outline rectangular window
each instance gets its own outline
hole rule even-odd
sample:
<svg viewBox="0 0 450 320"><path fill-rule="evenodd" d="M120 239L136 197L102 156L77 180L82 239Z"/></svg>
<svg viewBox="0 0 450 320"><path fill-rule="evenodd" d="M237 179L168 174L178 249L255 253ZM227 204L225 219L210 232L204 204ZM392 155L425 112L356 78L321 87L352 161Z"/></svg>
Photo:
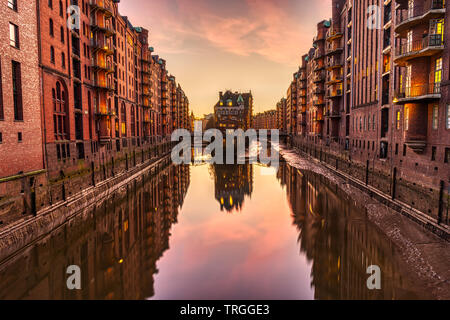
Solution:
<svg viewBox="0 0 450 320"><path fill-rule="evenodd" d="M438 116L439 110L437 105L435 106L433 106L432 119L432 126L433 130L437 130L438 128Z"/></svg>
<svg viewBox="0 0 450 320"><path fill-rule="evenodd" d="M431 161L436 161L436 155L437 149L436 147L432 147L432 152Z"/></svg>
<svg viewBox="0 0 450 320"><path fill-rule="evenodd" d="M450 105L447 105L446 116L446 128L450 130Z"/></svg>
<svg viewBox="0 0 450 320"><path fill-rule="evenodd" d="M440 58L436 60L435 69L435 84L440 84L442 80L442 58Z"/></svg>
<svg viewBox="0 0 450 320"><path fill-rule="evenodd" d="M12 23L9 23L10 35L10 45L16 48L19 48L19 31L18 26Z"/></svg>
<svg viewBox="0 0 450 320"><path fill-rule="evenodd" d="M401 112L399 111L397 111L396 124L396 129L399 130L401 125Z"/></svg>
<svg viewBox="0 0 450 320"><path fill-rule="evenodd" d="M13 91L14 113L14 119L18 121L22 121L23 119L23 107L22 96L21 73L21 64L15 61L12 61L12 77Z"/></svg>
<svg viewBox="0 0 450 320"><path fill-rule="evenodd" d="M18 142L22 142L23 140L22 132L18 132Z"/></svg>
<svg viewBox="0 0 450 320"><path fill-rule="evenodd" d="M0 132L0 145L2 142L2 132Z"/></svg>
<svg viewBox="0 0 450 320"><path fill-rule="evenodd" d="M16 11L17 11L17 0L8 0L8 7Z"/></svg>
<svg viewBox="0 0 450 320"><path fill-rule="evenodd" d="M409 129L409 107L406 107L405 110L405 131L408 131Z"/></svg>
<svg viewBox="0 0 450 320"><path fill-rule="evenodd" d="M450 161L450 148L445 148L444 164L445 163L449 163ZM0 132L0 136L1 138L1 134Z"/></svg>
<svg viewBox="0 0 450 320"><path fill-rule="evenodd" d="M2 76L1 63L1 59L0 61L0 120L4 120L3 100L2 83Z"/></svg>

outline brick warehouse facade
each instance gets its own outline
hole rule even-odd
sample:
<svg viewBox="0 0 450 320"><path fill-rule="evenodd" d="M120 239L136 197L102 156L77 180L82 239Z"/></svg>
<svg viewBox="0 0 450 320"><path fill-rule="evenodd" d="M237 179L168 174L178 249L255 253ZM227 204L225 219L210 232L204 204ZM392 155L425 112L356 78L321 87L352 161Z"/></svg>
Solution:
<svg viewBox="0 0 450 320"><path fill-rule="evenodd" d="M128 18L120 15L117 0L63 1L52 0L24 1L9 0L1 8L2 25L4 29L1 48L2 71L0 121L0 158L2 162L0 173L0 223L9 221L11 215L34 213L49 205L54 204L98 183L130 169L140 163L144 163L168 151L172 131L179 128L190 129L189 101L183 90L166 68L166 62L158 56L153 54L154 49L149 46L149 31L140 27L134 27ZM17 81L21 86L19 102L22 106L23 119L15 120L14 111L17 107L10 92L13 92L12 60L20 63L21 77ZM16 31L21 46L16 49L12 43ZM14 152L18 155L13 162L10 155ZM68 21L75 26L69 28Z"/></svg>
<svg viewBox="0 0 450 320"><path fill-rule="evenodd" d="M263 129L269 130L272 129L276 129L278 128L277 123L277 110L271 110L256 114L253 118L253 128L258 130Z"/></svg>
<svg viewBox="0 0 450 320"><path fill-rule="evenodd" d="M313 41L313 47L302 59L301 64L288 89L288 102L286 118L278 122L287 121L292 145L389 196L398 201L427 215L430 221L448 226L450 171L450 98L449 94L450 32L448 22L449 2L437 0L414 1L402 0L393 1L367 0L360 1L346 0L332 0L332 19L318 23L317 34ZM292 92L297 92L298 115L292 105ZM291 120L297 115L297 125Z"/></svg>

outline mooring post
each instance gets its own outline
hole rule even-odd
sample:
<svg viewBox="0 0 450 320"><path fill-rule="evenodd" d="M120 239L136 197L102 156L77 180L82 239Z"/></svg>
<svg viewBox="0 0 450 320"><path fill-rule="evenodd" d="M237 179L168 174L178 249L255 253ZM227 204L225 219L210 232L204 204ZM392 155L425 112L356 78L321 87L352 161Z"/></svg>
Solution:
<svg viewBox="0 0 450 320"><path fill-rule="evenodd" d="M396 196L397 178L397 168L395 167L393 171L392 182L392 200L395 200Z"/></svg>
<svg viewBox="0 0 450 320"><path fill-rule="evenodd" d="M439 203L438 220L438 224L442 223L443 219L444 201L443 202L444 196L445 181L440 181L440 188Z"/></svg>
<svg viewBox="0 0 450 320"><path fill-rule="evenodd" d="M370 163L368 159L366 165L366 187L369 183L369 167Z"/></svg>

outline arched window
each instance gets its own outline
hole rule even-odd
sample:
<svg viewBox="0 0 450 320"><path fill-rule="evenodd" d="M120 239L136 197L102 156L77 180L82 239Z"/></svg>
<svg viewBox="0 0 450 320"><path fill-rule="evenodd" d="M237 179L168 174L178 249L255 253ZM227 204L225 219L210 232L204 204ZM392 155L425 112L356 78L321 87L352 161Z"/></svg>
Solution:
<svg viewBox="0 0 450 320"><path fill-rule="evenodd" d="M121 110L121 133L123 137L126 137L127 133L126 126L126 110L125 103L122 103Z"/></svg>
<svg viewBox="0 0 450 320"><path fill-rule="evenodd" d="M54 131L56 140L68 140L68 116L66 98L66 93L62 87L61 83L58 81L55 86L52 90L53 106L54 110Z"/></svg>
<svg viewBox="0 0 450 320"><path fill-rule="evenodd" d="M61 25L60 30L60 39L63 44L65 42L64 29Z"/></svg>

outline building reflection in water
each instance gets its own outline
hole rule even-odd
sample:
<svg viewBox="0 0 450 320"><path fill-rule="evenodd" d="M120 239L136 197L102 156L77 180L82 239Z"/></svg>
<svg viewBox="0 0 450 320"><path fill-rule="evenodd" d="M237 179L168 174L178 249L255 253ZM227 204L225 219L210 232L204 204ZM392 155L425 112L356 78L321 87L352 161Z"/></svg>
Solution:
<svg viewBox="0 0 450 320"><path fill-rule="evenodd" d="M311 172L302 172L286 164L282 164L277 176L282 185L286 187L288 200L292 211L294 225L298 228L299 234L298 242L302 253L306 254L308 260L312 263L311 284L315 290L315 299L411 299L418 298L409 290L410 285L397 270L400 270L393 245L369 222L362 208L357 208L349 198L338 187L322 176ZM382 276L382 290L367 290L367 280L371 276L365 272L370 265L376 265L381 268Z"/></svg>
<svg viewBox="0 0 450 320"><path fill-rule="evenodd" d="M229 213L240 211L242 211L245 198L250 197L253 191L253 166L249 164L235 165L219 165L215 164L211 166L212 174L214 178L215 192L215 198L220 204L221 211L225 211Z"/></svg>
<svg viewBox="0 0 450 320"><path fill-rule="evenodd" d="M253 190L253 165L210 165L210 174L214 179L215 190L213 203L219 202L222 211L254 210L243 216L224 221L235 228L241 218L255 234L244 238L247 244L233 245L236 240L233 236L229 254L234 257L242 253L241 248L259 248L269 232L275 248L289 248L298 233L299 256L307 256L299 269L298 259L291 259L291 251L280 261L258 261L259 266L279 264L289 272L312 272L300 291L309 293L313 287L315 299L390 299L417 298L412 292L410 279L403 273L393 246L368 220L363 209L356 207L337 186L321 176L310 172L302 172L282 163L276 176L262 178L255 169L255 181L267 182ZM177 223L190 182L190 166L167 166L159 170L145 174L92 208L87 209L53 232L0 264L0 299L147 299L155 296L154 280L158 272L156 265L168 248L172 226ZM203 239L215 228L223 228L223 224L217 223L224 215L210 215L210 229L192 219L195 207L201 204L191 202L185 204L185 214L191 215L191 222L183 226ZM264 216L259 214L261 209L251 197L260 198L275 194L283 195L276 178L286 190L288 204L281 205ZM264 229L266 219L275 221L291 213L295 229L291 229L293 237L280 237L278 229ZM82 271L82 291L67 290L67 268L71 265L79 265ZM366 284L369 275L365 272L370 265L378 265L382 271L382 290L368 290ZM196 259L214 257L220 252L220 248L207 246L204 250L197 252L197 244L182 242L181 247L195 246ZM174 257L177 265L169 266L178 272L179 265L186 266L193 257L182 254ZM241 268L238 273L244 279L251 278L256 270ZM255 291L268 290L263 281L251 282ZM203 286L205 297L211 296L210 290L217 290L216 283ZM208 181L198 179L192 187L194 193ZM170 283L160 283L159 286L177 286L170 277ZM223 247L228 247L228 239L218 239ZM242 259L247 259L255 253L251 249ZM286 286L300 286L294 281L288 281ZM193 282L206 274L196 275L194 270ZM192 235L188 234L182 241L192 241ZM283 277L298 278L298 274L287 274ZM225 269L222 275L225 280L230 276ZM266 280L277 279L277 275L268 276ZM286 287L281 291L289 293L291 288ZM244 209L244 199L249 204ZM179 248L172 252L184 252Z"/></svg>
<svg viewBox="0 0 450 320"><path fill-rule="evenodd" d="M156 172L150 172L117 192L104 202L97 204L95 208L85 210L75 218L32 246L4 263L0 268L0 299L145 299L154 296L154 275L158 273L156 263L168 248L171 226L177 222L179 212L190 183L190 166L168 166ZM69 265L79 265L82 273L82 290L68 291L66 284L67 277L66 270Z"/></svg>

